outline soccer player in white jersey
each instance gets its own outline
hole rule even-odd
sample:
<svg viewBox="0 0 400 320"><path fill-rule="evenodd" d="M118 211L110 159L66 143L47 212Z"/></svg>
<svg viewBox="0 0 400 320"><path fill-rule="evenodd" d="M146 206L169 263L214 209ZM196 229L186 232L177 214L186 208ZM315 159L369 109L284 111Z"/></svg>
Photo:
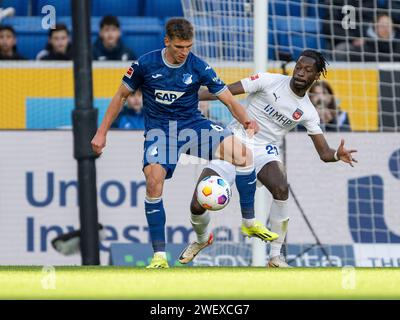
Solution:
<svg viewBox="0 0 400 320"><path fill-rule="evenodd" d="M353 166L353 162L358 162L351 156L356 150L345 150L343 138L337 150L330 148L321 130L319 116L307 94L308 90L321 75L326 76L326 60L319 52L312 50L304 50L297 61L292 76L269 73L260 73L227 86L233 95L249 93L248 115L259 123L260 130L251 141L253 145L254 163L258 179L271 193L273 197L270 213L271 231L279 234L279 238L271 243L271 249L268 267L289 267L281 256L281 248L285 238L289 221L288 202L289 192L286 171L279 157L279 151L277 146L285 135L298 124L302 124L306 129L322 161L329 162L343 161ZM199 240L191 243L182 253L179 259L181 263L188 263L204 248L211 244L198 241L206 238L210 232L207 227L209 222L208 212L197 203L195 191L191 204L192 224ZM232 185L235 180L235 169L233 165L221 160L212 160L199 177L199 181L208 175L218 175L224 178ZM248 145L250 140L246 138L246 133L235 119L228 127L233 131L235 135ZM199 100L215 100L207 90L202 90L199 95ZM252 223L243 218L242 233L248 235L246 225Z"/></svg>

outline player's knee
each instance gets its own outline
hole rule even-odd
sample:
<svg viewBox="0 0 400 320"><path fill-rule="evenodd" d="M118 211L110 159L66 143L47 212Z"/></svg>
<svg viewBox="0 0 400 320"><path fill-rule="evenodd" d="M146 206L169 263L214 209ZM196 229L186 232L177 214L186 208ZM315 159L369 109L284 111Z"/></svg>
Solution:
<svg viewBox="0 0 400 320"><path fill-rule="evenodd" d="M280 183L280 184L273 186L271 192L273 196L274 199L283 201L288 199L289 191L288 184L286 183Z"/></svg>
<svg viewBox="0 0 400 320"><path fill-rule="evenodd" d="M206 210L199 204L197 200L193 198L191 202L190 209L191 213L194 215L202 215Z"/></svg>
<svg viewBox="0 0 400 320"><path fill-rule="evenodd" d="M162 181L156 178L156 177L149 176L146 180L146 192L149 197L160 197L162 193L162 185L163 187Z"/></svg>

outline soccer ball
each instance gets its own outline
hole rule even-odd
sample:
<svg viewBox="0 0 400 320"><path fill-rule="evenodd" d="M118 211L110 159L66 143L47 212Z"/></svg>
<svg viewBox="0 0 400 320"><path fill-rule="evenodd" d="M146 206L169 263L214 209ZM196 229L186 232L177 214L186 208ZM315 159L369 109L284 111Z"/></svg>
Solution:
<svg viewBox="0 0 400 320"><path fill-rule="evenodd" d="M200 205L204 208L212 211L221 210L229 203L232 193L230 186L226 180L218 176L208 176L203 179L198 185L197 190L197 199Z"/></svg>

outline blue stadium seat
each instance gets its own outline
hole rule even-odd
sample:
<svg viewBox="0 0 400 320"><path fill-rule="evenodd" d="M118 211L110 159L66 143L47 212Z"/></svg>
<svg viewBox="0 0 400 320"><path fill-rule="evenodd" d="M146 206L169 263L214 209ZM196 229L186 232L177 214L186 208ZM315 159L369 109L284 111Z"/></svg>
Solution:
<svg viewBox="0 0 400 320"><path fill-rule="evenodd" d="M104 16L108 15L121 16L131 16L129 17L140 16L141 12L142 1L138 0L97 0L93 0L92 5L92 16Z"/></svg>
<svg viewBox="0 0 400 320"><path fill-rule="evenodd" d="M195 41L196 41L197 52L200 56L205 57L209 57L213 58L215 57L219 57L221 54L219 47L222 41L222 36L219 32L215 32L217 29L217 21L211 17L201 16L203 17L194 17L194 21L193 21L196 26L196 32L197 32Z"/></svg>
<svg viewBox="0 0 400 320"><path fill-rule="evenodd" d="M129 48L135 52L137 56L140 56L147 52L162 48L164 45L163 39L164 37L164 28L161 21L157 18L151 17L137 17L133 19L125 19L121 16L121 28L123 35L123 39L125 43Z"/></svg>
<svg viewBox="0 0 400 320"><path fill-rule="evenodd" d="M44 49L47 43L48 38L48 34L45 30L41 32L23 31L18 32L17 44L18 52L24 57L30 59L35 59L38 52Z"/></svg>
<svg viewBox="0 0 400 320"><path fill-rule="evenodd" d="M313 17L322 19L326 17L327 12L327 8L324 6L318 6L319 2L319 0L307 0L307 2L306 7L307 5L306 16L309 17Z"/></svg>
<svg viewBox="0 0 400 320"><path fill-rule="evenodd" d="M286 0L273 0L269 1L269 14L275 16L295 16L300 17L302 14L302 8L304 0L290 0L289 2Z"/></svg>
<svg viewBox="0 0 400 320"><path fill-rule="evenodd" d="M55 7L56 12L56 16L67 16L71 15L71 1L59 0L32 0L33 15L41 16L42 15L42 8L47 5L51 5Z"/></svg>
<svg viewBox="0 0 400 320"><path fill-rule="evenodd" d="M144 15L147 16L158 17L160 18L176 16L183 16L183 11L182 6L180 0L146 0L145 4Z"/></svg>
<svg viewBox="0 0 400 320"><path fill-rule="evenodd" d="M287 19L287 17L271 17L272 26L278 42L279 50L292 53L294 59L296 59L304 49L316 49L318 50L325 49L325 43L323 39L320 35L322 25L320 19L310 18L298 18L292 17L291 19Z"/></svg>
<svg viewBox="0 0 400 320"><path fill-rule="evenodd" d="M11 17L3 20L3 23L13 26L17 34L17 47L20 54L26 58L31 59L35 59L38 52L45 48L47 43L48 35L48 30L42 29L42 17Z"/></svg>
<svg viewBox="0 0 400 320"><path fill-rule="evenodd" d="M118 17L121 26L122 38L124 44L134 51L137 56L140 56L150 51L162 48L163 46L164 28L160 19L152 17ZM91 17L92 42L97 38L99 30L99 24L102 18L103 17Z"/></svg>
<svg viewBox="0 0 400 320"><path fill-rule="evenodd" d="M28 15L29 3L30 0L0 0L0 7L3 8L13 7L16 11L15 15L18 16L24 16Z"/></svg>
<svg viewBox="0 0 400 320"><path fill-rule="evenodd" d="M197 52L201 57L218 58L227 58L236 61L253 61L253 45L248 43L251 40L248 33L248 30L253 28L253 22L251 19L226 17L219 19L203 16L205 17L195 17L194 22L197 32L195 41L197 44ZM268 48L269 52L269 59L274 59L275 55L273 46L275 42L274 37L270 29L269 36L269 44Z"/></svg>
<svg viewBox="0 0 400 320"><path fill-rule="evenodd" d="M68 30L72 33L72 20L71 16L57 16L57 23L59 24L63 24L67 26Z"/></svg>
<svg viewBox="0 0 400 320"><path fill-rule="evenodd" d="M42 24L42 17L21 17L15 16L17 17L9 17L2 20L2 24L5 24L13 26L16 31L16 32L21 31L29 31L29 30L34 32L37 31L43 31Z"/></svg>

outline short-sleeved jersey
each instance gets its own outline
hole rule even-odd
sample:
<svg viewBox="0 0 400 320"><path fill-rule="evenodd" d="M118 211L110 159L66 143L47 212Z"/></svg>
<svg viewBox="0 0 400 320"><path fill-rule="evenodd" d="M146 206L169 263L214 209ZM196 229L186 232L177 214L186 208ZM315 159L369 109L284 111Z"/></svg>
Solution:
<svg viewBox="0 0 400 320"><path fill-rule="evenodd" d="M204 61L190 52L185 62L179 65L171 65L165 58L165 48L163 49L150 52L142 56L131 65L124 76L122 82L130 91L135 91L140 86L143 94L143 110L145 117L146 130L161 126L169 121L189 120L197 117L201 117L201 113L198 109L198 91L201 86L207 86L210 92L217 95L224 91L227 87L219 78L213 69Z"/></svg>
<svg viewBox="0 0 400 320"><path fill-rule="evenodd" d="M246 93L249 93L247 111L250 118L257 120L261 130L254 136L253 144L257 146L265 145L270 143L279 144L285 135L298 124L302 124L307 130L308 134L312 135L322 133L319 116L307 94L303 97L298 96L290 89L290 81L291 77L283 75L270 73L260 73L241 80L242 85ZM240 137L245 138L245 132L242 126L234 119L228 126L234 133Z"/></svg>

